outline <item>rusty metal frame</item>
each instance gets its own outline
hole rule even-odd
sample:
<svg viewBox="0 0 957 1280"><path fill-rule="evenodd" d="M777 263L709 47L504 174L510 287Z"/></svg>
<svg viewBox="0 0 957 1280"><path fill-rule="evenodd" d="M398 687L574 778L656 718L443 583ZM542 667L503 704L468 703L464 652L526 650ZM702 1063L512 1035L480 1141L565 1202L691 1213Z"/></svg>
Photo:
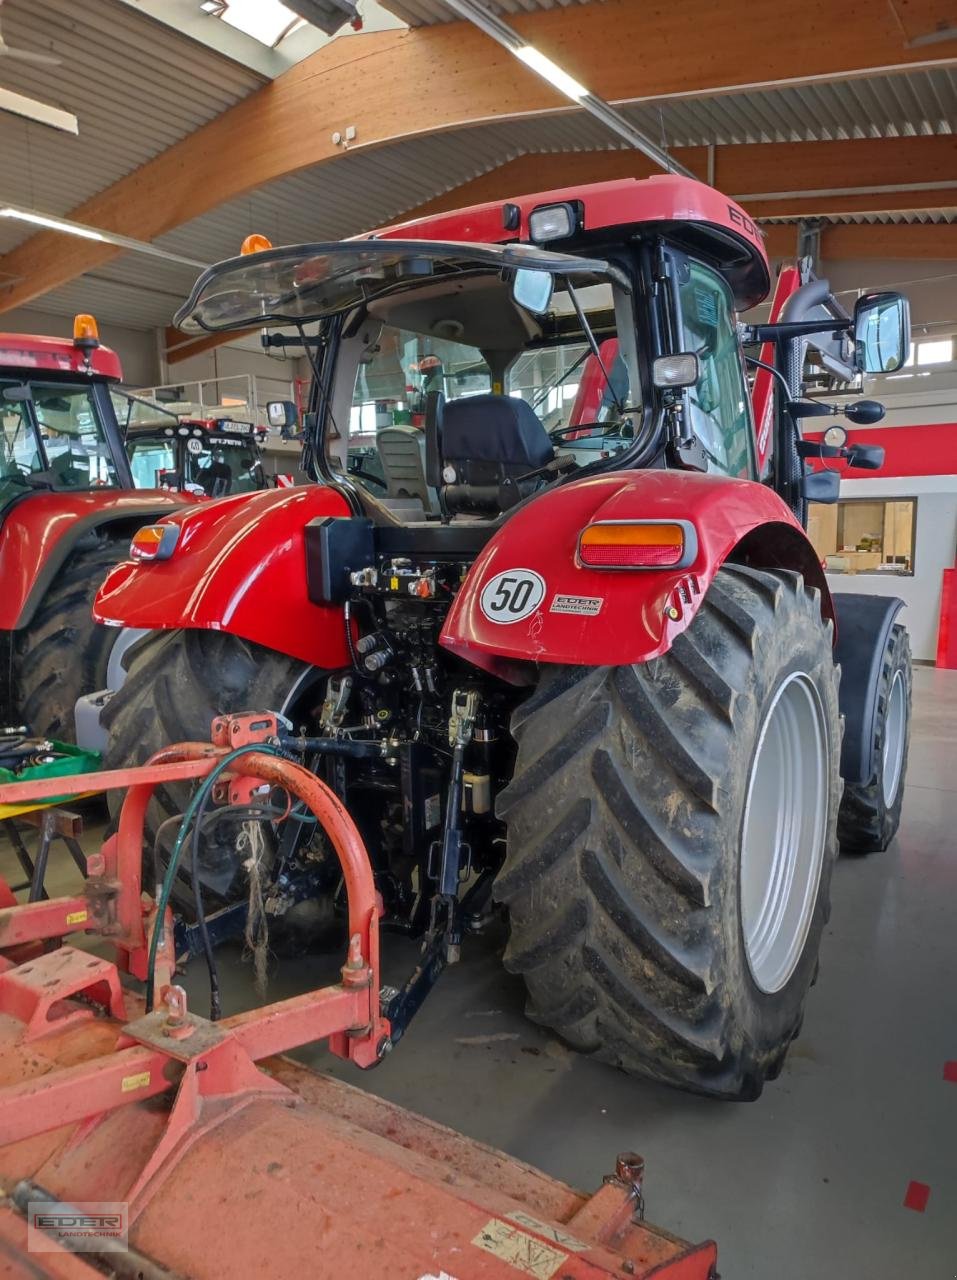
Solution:
<svg viewBox="0 0 957 1280"><path fill-rule="evenodd" d="M332 790L301 766L272 754L252 752L224 775L232 786L278 785L307 805L324 828L340 860L348 899L349 945L340 983L213 1023L187 1012L184 992L173 984L172 920L167 912L158 953L153 1009L122 1027L113 1052L0 1090L0 1146L72 1123L92 1123L119 1107L175 1089L169 1122L130 1199L140 1205L207 1125L255 1097L285 1089L254 1065L261 1060L325 1038L331 1051L363 1068L377 1062L390 1029L380 1010L379 918L382 911L367 853L353 821ZM267 740L262 716L220 717L214 724L214 743L187 742L162 750L143 766L75 776L68 783L77 793L127 788L116 833L88 860L85 894L0 908L0 1012L23 1022L22 1039L41 1036L64 1024L47 1020L53 1007L72 1008L71 1017L93 1015L65 1002L81 994L126 1018L118 971L144 979L150 938L159 925L154 902L141 892L142 825L155 786L205 778L234 745ZM78 931L105 936L116 948L115 966L66 945L44 953L36 946ZM0 785L0 803L21 803L63 793L64 778ZM0 901L10 901L4 882L0 879Z"/></svg>

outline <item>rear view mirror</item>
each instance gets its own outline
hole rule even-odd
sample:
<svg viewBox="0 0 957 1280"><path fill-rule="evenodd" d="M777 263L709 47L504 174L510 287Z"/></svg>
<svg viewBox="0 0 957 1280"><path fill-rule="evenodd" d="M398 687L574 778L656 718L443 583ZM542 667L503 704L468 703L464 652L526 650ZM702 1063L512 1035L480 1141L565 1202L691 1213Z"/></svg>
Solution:
<svg viewBox="0 0 957 1280"><path fill-rule="evenodd" d="M14 402L32 401L32 391L29 385L14 384L3 388L2 393L2 397L5 401Z"/></svg>
<svg viewBox="0 0 957 1280"><path fill-rule="evenodd" d="M270 426L281 429L295 426L298 420L298 416L295 404L291 401L285 400L267 402L267 418Z"/></svg>
<svg viewBox="0 0 957 1280"><path fill-rule="evenodd" d="M909 355L910 343L910 328L909 305L906 299L897 293L882 292L863 295L856 303L854 314L854 335L857 367L865 373L890 373L902 367Z"/></svg>
<svg viewBox="0 0 957 1280"><path fill-rule="evenodd" d="M532 314L541 315L547 312L552 295L554 282L553 277L549 272L525 268L516 270L512 286L512 298L516 304Z"/></svg>

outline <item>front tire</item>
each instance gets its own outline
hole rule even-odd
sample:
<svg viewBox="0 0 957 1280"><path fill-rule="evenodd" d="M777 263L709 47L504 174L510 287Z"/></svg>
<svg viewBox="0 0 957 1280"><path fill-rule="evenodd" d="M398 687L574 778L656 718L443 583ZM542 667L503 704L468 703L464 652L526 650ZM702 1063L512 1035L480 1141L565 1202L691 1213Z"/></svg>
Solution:
<svg viewBox="0 0 957 1280"><path fill-rule="evenodd" d="M108 662L119 631L94 623L91 604L108 571L125 556L127 544L93 536L78 545L44 596L28 626L15 634L12 659L13 700L20 718L39 736L74 743L76 734L75 703L81 696L105 688Z"/></svg>
<svg viewBox="0 0 957 1280"><path fill-rule="evenodd" d="M895 836L900 823L907 764L912 698L912 664L908 633L904 625L894 624L883 657L881 673L878 685L872 775L866 784L846 783L838 821L838 835L841 851L845 853L862 854L885 851Z"/></svg>
<svg viewBox="0 0 957 1280"><path fill-rule="evenodd" d="M526 980L530 1016L558 1032L572 1046L623 1068L690 1091L726 1099L752 1099L778 1071L801 1022L828 910L840 790L840 727L830 628L821 618L819 596L798 574L727 566L719 572L691 626L664 657L643 665L606 668L546 667L537 689L512 717L518 753L514 777L498 804L508 829L508 854L495 891L509 907L512 928L505 963Z"/></svg>

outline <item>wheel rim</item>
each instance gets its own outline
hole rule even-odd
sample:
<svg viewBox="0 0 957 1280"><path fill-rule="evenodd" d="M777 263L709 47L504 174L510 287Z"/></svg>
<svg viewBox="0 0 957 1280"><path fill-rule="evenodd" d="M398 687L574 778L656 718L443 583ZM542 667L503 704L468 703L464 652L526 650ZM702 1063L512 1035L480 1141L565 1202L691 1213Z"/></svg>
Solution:
<svg viewBox="0 0 957 1280"><path fill-rule="evenodd" d="M762 724L750 774L744 812L740 866L740 895L742 928L749 967L756 985L767 994L779 991L791 977L801 957L817 899L826 836L828 813L829 747L824 711L818 692L806 674L794 672L779 687Z"/></svg>
<svg viewBox="0 0 957 1280"><path fill-rule="evenodd" d="M906 727L906 701L903 674L901 670L897 670L893 678L886 711L882 752L882 782L885 804L888 808L894 803L901 779Z"/></svg>

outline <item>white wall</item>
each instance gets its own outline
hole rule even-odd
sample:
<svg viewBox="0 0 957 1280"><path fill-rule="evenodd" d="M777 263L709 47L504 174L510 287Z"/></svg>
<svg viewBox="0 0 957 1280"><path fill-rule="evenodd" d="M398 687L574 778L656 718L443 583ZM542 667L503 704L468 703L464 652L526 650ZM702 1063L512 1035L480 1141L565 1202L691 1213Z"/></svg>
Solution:
<svg viewBox="0 0 957 1280"><path fill-rule="evenodd" d="M841 481L841 499L917 498L914 576L903 576L876 574L827 574L832 592L897 596L906 602L900 618L909 629L914 658L934 663L936 657L943 569L954 567L957 551L957 476L920 476Z"/></svg>
<svg viewBox="0 0 957 1280"><path fill-rule="evenodd" d="M107 324L99 324L100 337L102 342L116 351L121 361L125 382L133 386L148 385L157 380L159 372L156 333L151 330L138 330ZM28 333L47 336L68 338L72 336L73 316L55 315L28 308L19 308L0 314L0 330L7 332Z"/></svg>

